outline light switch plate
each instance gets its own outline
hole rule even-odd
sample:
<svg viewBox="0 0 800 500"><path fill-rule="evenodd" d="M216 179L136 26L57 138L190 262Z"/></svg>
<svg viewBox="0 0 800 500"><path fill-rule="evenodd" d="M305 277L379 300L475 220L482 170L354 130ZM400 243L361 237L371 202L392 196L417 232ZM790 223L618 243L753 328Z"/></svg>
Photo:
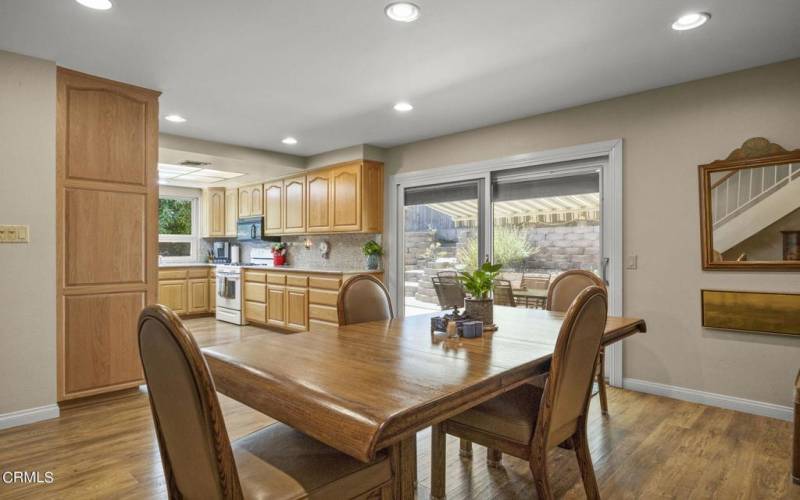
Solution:
<svg viewBox="0 0 800 500"><path fill-rule="evenodd" d="M634 270L637 269L638 265L638 256L636 255L627 255L625 261L625 268L630 270Z"/></svg>
<svg viewBox="0 0 800 500"><path fill-rule="evenodd" d="M29 243L29 226L25 225L0 225L0 243Z"/></svg>

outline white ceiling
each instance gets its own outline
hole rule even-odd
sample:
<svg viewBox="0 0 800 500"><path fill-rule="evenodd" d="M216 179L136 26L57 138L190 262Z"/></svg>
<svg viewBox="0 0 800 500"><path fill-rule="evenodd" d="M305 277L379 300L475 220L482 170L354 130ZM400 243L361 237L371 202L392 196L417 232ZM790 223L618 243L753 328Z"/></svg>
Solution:
<svg viewBox="0 0 800 500"><path fill-rule="evenodd" d="M163 91L161 114L180 113L189 119L184 125L161 121L162 132L303 155L364 143L386 147L630 93L800 56L800 2L796 0L416 0L423 12L419 21L410 24L390 22L382 13L387 0L216 0L115 0L111 11L92 11L71 0L0 0L0 48L56 61L59 65ZM669 29L676 16L691 10L711 11L712 19L698 31L678 32ZM401 115L391 109L397 100L407 100L416 106L413 112ZM301 142L290 148L279 141L290 134Z"/></svg>

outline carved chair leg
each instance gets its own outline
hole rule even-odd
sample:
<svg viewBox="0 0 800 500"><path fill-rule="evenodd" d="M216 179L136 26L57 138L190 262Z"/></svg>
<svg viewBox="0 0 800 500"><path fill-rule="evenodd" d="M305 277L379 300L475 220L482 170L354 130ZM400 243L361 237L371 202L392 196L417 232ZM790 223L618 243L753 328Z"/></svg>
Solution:
<svg viewBox="0 0 800 500"><path fill-rule="evenodd" d="M440 423L432 426L431 459L431 500L440 500L445 498L445 483L446 461L446 434L444 430L444 426Z"/></svg>
<svg viewBox="0 0 800 500"><path fill-rule="evenodd" d="M550 488L548 477L547 464L547 452L542 449L533 449L529 462L529 466L532 473L539 500L552 500L553 498Z"/></svg>
<svg viewBox="0 0 800 500"><path fill-rule="evenodd" d="M608 407L604 374L604 347L601 346L598 357L597 378L599 393L599 397L601 408L602 415L608 415Z"/></svg>
<svg viewBox="0 0 800 500"><path fill-rule="evenodd" d="M599 500L600 497L588 444L585 419L578 424L578 429L572 439L587 498L590 500Z"/></svg>
<svg viewBox="0 0 800 500"><path fill-rule="evenodd" d="M493 448L487 448L487 464L489 467L496 468L502 467L502 453L500 450Z"/></svg>
<svg viewBox="0 0 800 500"><path fill-rule="evenodd" d="M473 455L472 450L472 442L466 439L460 438L460 457L466 459L471 459Z"/></svg>

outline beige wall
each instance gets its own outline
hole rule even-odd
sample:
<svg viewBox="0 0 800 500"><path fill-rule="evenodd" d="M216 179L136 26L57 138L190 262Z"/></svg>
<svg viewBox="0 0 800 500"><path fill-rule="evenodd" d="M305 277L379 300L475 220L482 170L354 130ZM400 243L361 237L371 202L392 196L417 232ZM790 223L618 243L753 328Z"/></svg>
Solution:
<svg viewBox="0 0 800 500"><path fill-rule="evenodd" d="M312 169L349 161L358 159L362 159L378 161L384 161L386 150L370 145L363 144L330 151L307 157L306 160L306 169Z"/></svg>
<svg viewBox="0 0 800 500"><path fill-rule="evenodd" d="M0 51L0 224L26 224L30 226L30 244L0 244L0 307L2 314L0 321L0 415L20 410L54 404L56 400L55 223L55 153L56 67L54 63Z"/></svg>
<svg viewBox="0 0 800 500"><path fill-rule="evenodd" d="M700 325L700 288L764 291L800 292L800 273L762 273L702 272L700 264L697 165L721 158L752 136L764 136L788 149L800 148L800 59L647 92L393 148L388 152L387 174L412 171L619 138L624 139L624 253L639 255L639 269L624 271L624 314L645 317L650 331L625 342L624 377L790 406L792 399L792 383L800 365L800 337L794 338L705 330Z"/></svg>

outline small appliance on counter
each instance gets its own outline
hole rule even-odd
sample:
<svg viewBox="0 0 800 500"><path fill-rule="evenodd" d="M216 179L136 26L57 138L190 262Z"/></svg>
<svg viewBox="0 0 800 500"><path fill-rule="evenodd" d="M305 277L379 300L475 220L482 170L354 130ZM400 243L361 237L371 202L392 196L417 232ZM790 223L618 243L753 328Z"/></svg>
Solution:
<svg viewBox="0 0 800 500"><path fill-rule="evenodd" d="M229 242L225 241L216 241L212 243L212 248L211 263L229 263L231 260L230 250L230 246Z"/></svg>

